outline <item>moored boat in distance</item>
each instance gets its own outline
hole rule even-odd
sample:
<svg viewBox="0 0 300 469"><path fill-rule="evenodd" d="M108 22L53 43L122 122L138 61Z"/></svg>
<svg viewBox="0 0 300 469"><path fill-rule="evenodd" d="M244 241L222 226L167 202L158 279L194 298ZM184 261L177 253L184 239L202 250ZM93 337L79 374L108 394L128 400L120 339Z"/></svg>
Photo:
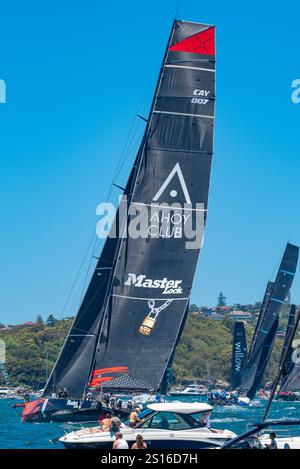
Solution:
<svg viewBox="0 0 300 469"><path fill-rule="evenodd" d="M170 390L169 395L172 396L181 396L179 395L186 396L206 396L208 392L208 389L204 386L202 385L192 384L182 389L178 389Z"/></svg>
<svg viewBox="0 0 300 469"><path fill-rule="evenodd" d="M1 387L3 388L0 388L0 399L19 399L20 397L14 388L5 387Z"/></svg>

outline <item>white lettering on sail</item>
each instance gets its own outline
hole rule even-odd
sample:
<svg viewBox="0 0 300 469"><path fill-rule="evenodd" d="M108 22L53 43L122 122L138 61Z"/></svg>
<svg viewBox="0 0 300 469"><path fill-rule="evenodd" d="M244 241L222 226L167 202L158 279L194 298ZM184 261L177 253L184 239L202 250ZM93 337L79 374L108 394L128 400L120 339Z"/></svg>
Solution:
<svg viewBox="0 0 300 469"><path fill-rule="evenodd" d="M209 96L210 92L209 90L201 89L196 89L193 91L193 95L198 97L194 97L191 99L191 103L194 104L199 104L206 105L209 101L209 99L207 99Z"/></svg>
<svg viewBox="0 0 300 469"><path fill-rule="evenodd" d="M178 177L185 197L186 203L190 204L192 203L190 198L186 184L180 167L179 163L176 163L176 164L165 181L164 182L161 187L155 195L153 199L153 201L158 201L163 193L166 189L175 175L176 173ZM169 193L169 195L173 198L177 196L177 191L173 189L171 189Z"/></svg>
<svg viewBox="0 0 300 469"><path fill-rule="evenodd" d="M166 278L153 280L153 279L146 278L146 275L137 275L134 273L128 273L128 278L124 284L128 286L134 286L140 288L157 288L163 289L162 294L182 294L182 288L180 285L182 284L182 280L169 280Z"/></svg>
<svg viewBox="0 0 300 469"><path fill-rule="evenodd" d="M234 360L235 370L236 372L240 372L241 371L242 361L244 357L244 352L243 354L241 342L237 342L235 345L235 351Z"/></svg>

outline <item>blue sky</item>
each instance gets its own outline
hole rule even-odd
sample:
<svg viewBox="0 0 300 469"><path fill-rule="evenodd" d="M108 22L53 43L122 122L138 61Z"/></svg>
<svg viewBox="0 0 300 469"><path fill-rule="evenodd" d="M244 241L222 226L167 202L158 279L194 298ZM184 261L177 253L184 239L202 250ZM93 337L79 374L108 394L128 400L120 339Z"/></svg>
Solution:
<svg viewBox="0 0 300 469"><path fill-rule="evenodd" d="M291 82L300 76L299 20L300 6L296 1L280 7L255 0L247 6L238 2L201 2L189 0L176 4L170 1L137 2L64 1L38 2L6 2L1 8L0 53L0 77L7 83L7 104L0 104L1 199L0 258L0 322L13 323L35 319L38 314L60 316L97 222L95 211L97 204L106 200L111 181L134 117L149 103L173 18L178 7L178 18L215 24L217 29L217 101L215 145L205 246L201 254L191 300L200 304L214 305L221 289L231 303L260 301L267 280L274 275L287 241L300 244L299 189L299 148L300 106L291 102ZM67 315L75 312L82 291L85 269L83 269L65 310ZM118 180L123 185L133 156L131 151ZM300 303L299 273L293 285L293 300ZM135 135L141 135L141 122Z"/></svg>

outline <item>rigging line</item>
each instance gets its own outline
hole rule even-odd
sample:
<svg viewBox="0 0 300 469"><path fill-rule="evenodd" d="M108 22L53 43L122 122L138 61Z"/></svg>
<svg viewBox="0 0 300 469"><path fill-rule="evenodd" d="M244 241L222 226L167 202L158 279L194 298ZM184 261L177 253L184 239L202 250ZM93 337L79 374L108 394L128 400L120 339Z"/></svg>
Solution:
<svg viewBox="0 0 300 469"><path fill-rule="evenodd" d="M60 316L60 320L62 318L65 312L67 306L69 302L71 296L73 292L79 276L84 264L93 241L95 236L96 236L94 231L93 229L93 234L91 238L87 249L85 253L82 261L79 268L77 273L72 284L71 288L66 300Z"/></svg>
<svg viewBox="0 0 300 469"><path fill-rule="evenodd" d="M85 291L88 278L90 274L90 270L93 259L94 258L92 254L90 257L90 258L84 281L82 289L82 291L79 302L78 307L79 308L82 302ZM94 252L96 243L97 243L97 236L95 236L93 247L92 249L92 253Z"/></svg>
<svg viewBox="0 0 300 469"><path fill-rule="evenodd" d="M78 311L76 318L77 321L81 318L83 314L85 314L87 310L99 292L103 285L105 280L105 278L103 275L102 281L99 285L94 294L90 299L89 301L83 310L82 309L80 316ZM87 332L86 331L77 327L76 326L76 330L83 332Z"/></svg>
<svg viewBox="0 0 300 469"><path fill-rule="evenodd" d="M117 167L113 176L113 181L115 181L119 174L123 166L128 154L129 150L129 149L132 145L132 141L135 137L135 135L137 131L137 127L139 126L140 122L137 118L137 114L141 112L146 108L147 104L147 100L149 96L151 90L153 86L153 79L142 99L137 110L137 112L134 116L131 123L130 130L129 132L122 151ZM134 126L137 123L136 129L133 131ZM122 161L123 158L123 163Z"/></svg>
<svg viewBox="0 0 300 469"><path fill-rule="evenodd" d="M139 130L139 127L143 124L139 121L137 121L137 124L132 136L131 139L130 143L128 143L128 147L123 157L123 161L121 165L118 170L113 179L113 182L116 182L118 177L119 177L120 173L124 166L125 162L129 156L133 151L134 147L138 144L137 140L140 140L140 136L138 139L136 137Z"/></svg>
<svg viewBox="0 0 300 469"><path fill-rule="evenodd" d="M112 181L106 201L106 205L110 199L113 189L113 185L116 181L120 173L124 166L129 153L133 152L137 153L138 149L137 147L140 143L141 135L136 139L136 134L141 127L141 123L135 115L132 121L130 130L128 135L120 158L113 176ZM151 81L150 79L150 84L142 100L141 101L137 110L137 113L145 114L146 108L149 107L148 99L152 90L155 79L154 75ZM100 245L104 241L101 239L95 248L94 252L100 249ZM132 134L135 121L137 124L134 133ZM142 129L142 135L143 135L145 129ZM120 160L123 158L123 161Z"/></svg>
<svg viewBox="0 0 300 469"><path fill-rule="evenodd" d="M129 154L133 151L133 147L138 144L137 140L138 139L134 140L136 135L138 131L141 126L141 122L137 119L136 118L138 114L140 114L144 115L146 112L147 107L149 107L149 103L147 102L152 91L153 87L153 83L155 82L155 78L153 77L143 98L140 104L136 114L133 120L132 127L135 121L136 123L137 121L137 125L135 130L131 138L131 142L129 144L129 138L127 139L126 144L128 143L128 147L126 151L124 150L123 162L119 168L115 173L113 178L114 182L115 182L121 171ZM144 129L142 129L142 132L144 132ZM139 139L143 136L140 136L139 138Z"/></svg>

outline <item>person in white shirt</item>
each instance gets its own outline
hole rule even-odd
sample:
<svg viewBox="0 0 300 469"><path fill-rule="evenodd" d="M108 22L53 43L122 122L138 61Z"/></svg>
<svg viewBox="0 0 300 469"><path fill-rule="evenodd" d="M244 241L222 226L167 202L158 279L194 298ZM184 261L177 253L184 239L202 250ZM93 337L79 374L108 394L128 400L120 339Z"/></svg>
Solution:
<svg viewBox="0 0 300 469"><path fill-rule="evenodd" d="M125 449L129 449L129 447L127 441L123 438L123 434L119 432L117 433L116 434L116 438L113 444L113 449L119 449L117 450Z"/></svg>

